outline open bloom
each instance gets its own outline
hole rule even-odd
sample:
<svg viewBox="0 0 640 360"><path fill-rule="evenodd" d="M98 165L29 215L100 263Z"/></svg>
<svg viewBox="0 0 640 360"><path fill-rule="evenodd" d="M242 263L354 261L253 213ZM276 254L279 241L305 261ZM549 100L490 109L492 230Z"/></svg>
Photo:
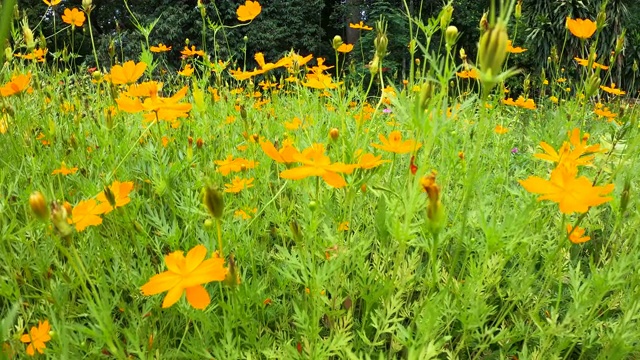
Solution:
<svg viewBox="0 0 640 360"><path fill-rule="evenodd" d="M412 139L404 140L403 142L401 132L396 130L390 133L388 139L383 135L379 133L379 138L382 144L372 143L371 146L386 151L400 154L409 153L418 150L422 145L422 144Z"/></svg>
<svg viewBox="0 0 640 360"><path fill-rule="evenodd" d="M63 22L67 23L73 27L79 27L83 25L85 21L85 16L84 12L80 11L76 8L70 9L66 8L61 18L62 18Z"/></svg>
<svg viewBox="0 0 640 360"><path fill-rule="evenodd" d="M587 67L589 62L589 59L583 59L578 57L574 57L574 61L575 59L577 63L582 66ZM608 70L609 68L609 66L604 65L600 64L595 61L594 61L592 65L593 70L594 69L599 67L600 69L604 70Z"/></svg>
<svg viewBox="0 0 640 360"><path fill-rule="evenodd" d="M190 49L186 46L184 48L181 52L181 54L187 57L197 56L201 56L204 57L205 55L204 51L202 50L196 50L196 48L193 44Z"/></svg>
<svg viewBox="0 0 640 360"><path fill-rule="evenodd" d="M44 3L48 6L54 6L58 5L61 1L62 0L43 0Z"/></svg>
<svg viewBox="0 0 640 360"><path fill-rule="evenodd" d="M353 29L363 30L367 30L368 31L373 30L373 28L364 24L363 21L361 21L357 24L349 23L349 27Z"/></svg>
<svg viewBox="0 0 640 360"><path fill-rule="evenodd" d="M566 20L566 25L571 33L575 36L581 39L587 39L591 37L595 32L597 28L596 23L588 19L572 19L568 17Z"/></svg>
<svg viewBox="0 0 640 360"><path fill-rule="evenodd" d="M167 294L164 299L162 305L163 308L168 308L177 302L185 291L187 300L194 308L202 310L206 308L210 302L210 297L206 289L201 285L214 281L224 281L228 271L224 266L224 259L216 257L205 260L207 249L202 245L197 245L187 253L185 258L183 251L176 251L165 256L165 261L168 271L155 275L145 284L141 288L142 294L148 296L158 294L167 291Z"/></svg>
<svg viewBox="0 0 640 360"><path fill-rule="evenodd" d="M590 180L583 176L577 178L577 169L571 169L565 166L559 166L551 172L550 181L536 176L532 176L525 180L520 180L519 183L529 192L542 195L536 200L550 200L559 204L560 211L565 214L571 214L575 212L582 213L588 211L590 207L599 205L612 200L612 197L603 197L613 191L615 185L611 184L603 186L593 186Z"/></svg>
<svg viewBox="0 0 640 360"><path fill-rule="evenodd" d="M114 65L111 70L110 77L111 82L116 85L127 84L131 84L136 82L143 74L146 69L147 64L143 62L135 63L132 61L128 61L121 65Z"/></svg>
<svg viewBox="0 0 640 360"><path fill-rule="evenodd" d="M7 97L12 95L33 91L29 85L31 78L31 73L21 74L12 76L11 80L0 88L0 95L3 97Z"/></svg>
<svg viewBox="0 0 640 360"><path fill-rule="evenodd" d="M159 53L162 52L167 52L171 50L172 48L173 47L169 46L168 47L162 43L159 43L158 46L151 46L150 49L151 52Z"/></svg>
<svg viewBox="0 0 640 360"><path fill-rule="evenodd" d="M471 69L469 70L465 70L458 72L456 72L456 75L461 78L467 78L476 79L476 80L480 78L480 76L479 72L475 69Z"/></svg>
<svg viewBox="0 0 640 360"><path fill-rule="evenodd" d="M240 5L236 11L237 17L239 21L248 21L252 20L260 14L262 9L260 4L256 1L247 0L244 5Z"/></svg>
<svg viewBox="0 0 640 360"><path fill-rule="evenodd" d="M354 44L350 44L342 43L336 50L339 52L344 53L348 53L352 51L354 46L352 45Z"/></svg>
<svg viewBox="0 0 640 360"><path fill-rule="evenodd" d="M291 163L296 161L294 156L299 154L299 152L292 144L292 140L288 139L284 141L282 146L279 150L275 148L274 144L269 141L261 141L260 145L265 154L275 161L279 163Z"/></svg>
<svg viewBox="0 0 640 360"><path fill-rule="evenodd" d="M234 159L232 155L228 155L227 159L221 160L215 160L214 163L219 166L216 171L220 173L224 176L228 175L231 172L237 172L248 169L253 169L258 163L252 160L248 160L243 158L238 158Z"/></svg>
<svg viewBox="0 0 640 360"><path fill-rule="evenodd" d="M601 151L599 144L587 145L587 141L590 135L585 133L581 138L579 128L575 128L568 132L570 140L568 143L566 140L557 152L552 146L545 142L541 142L540 145L546 153L536 154L533 157L544 160L549 161L571 168L575 168L579 166L584 166L591 165L594 158L594 154Z"/></svg>
<svg viewBox="0 0 640 360"><path fill-rule="evenodd" d="M238 193L243 190L254 186L253 185L254 178L247 179L243 179L238 177L236 177L232 180L232 184L225 184L225 188L224 192L231 193Z"/></svg>
<svg viewBox="0 0 640 360"><path fill-rule="evenodd" d="M178 74L182 76L189 77L193 74L194 70L194 68L190 65L192 64L187 64L184 69L178 72Z"/></svg>
<svg viewBox="0 0 640 360"><path fill-rule="evenodd" d="M609 87L602 85L600 87L601 89L610 94L617 95L623 95L627 93L619 88L617 88L615 83L611 83L611 86Z"/></svg>
<svg viewBox="0 0 640 360"><path fill-rule="evenodd" d="M96 198L105 208L105 214L111 212L115 208L121 207L129 203L130 201L129 195L132 189L133 189L134 183L130 181L128 182L120 182L116 180L107 188L96 196Z"/></svg>
<svg viewBox="0 0 640 360"><path fill-rule="evenodd" d="M21 336L20 341L24 343L29 343L26 350L27 354L34 357L36 349L40 354L44 354L44 350L46 347L45 343L51 340L51 336L49 335L50 329L50 325L47 319L43 322L39 320L38 327L32 327L29 333Z"/></svg>
<svg viewBox="0 0 640 360"><path fill-rule="evenodd" d="M332 163L329 157L324 154L325 149L323 144L314 144L300 153L293 156L296 161L302 163L302 166L286 170L280 173L281 178L293 180L298 180L313 176L319 176L328 184L333 187L339 188L345 186L347 183L340 173L345 173L350 174L358 166L339 163Z"/></svg>
<svg viewBox="0 0 640 360"><path fill-rule="evenodd" d="M365 153L360 155L358 159L357 167L365 170L374 168L391 161L387 160L382 160L382 155L376 157L376 156L370 153Z"/></svg>
<svg viewBox="0 0 640 360"><path fill-rule="evenodd" d="M55 169L52 173L52 175L62 174L63 175L75 174L78 170L78 168L76 167L71 168L67 168L65 163L63 162L62 161L61 166L59 169Z"/></svg>
<svg viewBox="0 0 640 360"><path fill-rule="evenodd" d="M183 103L179 101L185 97L189 86L185 86L171 97L167 98L156 96L151 96L142 101L137 98L133 99L122 94L116 101L120 110L131 113L136 113L142 111L148 112L144 115L145 121L150 121L163 120L171 122L174 127L178 118L184 118L188 116L188 112L192 109L191 103Z"/></svg>
<svg viewBox="0 0 640 360"><path fill-rule="evenodd" d="M580 227L576 227L575 230L573 228L571 224L567 224L567 232L569 235L569 239L572 243L577 244L583 243L589 241L591 238L588 236L584 236L585 230L585 229Z"/></svg>
<svg viewBox="0 0 640 360"><path fill-rule="evenodd" d="M533 99L524 99L524 97L520 96L515 101L511 98L506 99L502 99L502 103L506 105L518 107L531 110L535 110L536 109L536 105Z"/></svg>
<svg viewBox="0 0 640 360"><path fill-rule="evenodd" d="M507 43L507 52L515 54L523 53L523 52L527 51L527 49L520 47L514 47L512 46L512 42L510 39Z"/></svg>
<svg viewBox="0 0 640 360"><path fill-rule="evenodd" d="M90 200L80 201L72 210L72 215L70 221L71 224L75 224L76 230L80 232L91 226L96 226L102 224L102 219L99 215L104 214L107 210L109 204L102 203L100 204L94 199L88 199Z"/></svg>

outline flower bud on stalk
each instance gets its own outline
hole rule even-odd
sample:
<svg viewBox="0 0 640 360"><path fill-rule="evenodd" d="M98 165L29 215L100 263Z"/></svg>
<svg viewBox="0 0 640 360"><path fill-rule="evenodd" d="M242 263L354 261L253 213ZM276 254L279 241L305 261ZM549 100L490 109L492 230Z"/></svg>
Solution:
<svg viewBox="0 0 640 360"><path fill-rule="evenodd" d="M374 76L378 73L380 64L380 60L377 54L374 54L374 58L373 59L369 65L369 70L372 76Z"/></svg>
<svg viewBox="0 0 640 360"><path fill-rule="evenodd" d="M203 201L210 214L214 217L220 219L222 216L224 208L224 200L222 195L219 191L215 189L210 186L205 186L204 191L204 196Z"/></svg>
<svg viewBox="0 0 640 360"><path fill-rule="evenodd" d="M93 8L92 1L93 0L82 0L82 5L84 12L89 16Z"/></svg>
<svg viewBox="0 0 640 360"><path fill-rule="evenodd" d="M381 18L380 20L376 21L376 30L377 34L374 40L374 46L376 50L376 54L381 60L386 56L388 44L388 39L386 34L387 28L387 24L385 20Z"/></svg>
<svg viewBox="0 0 640 360"><path fill-rule="evenodd" d="M433 93L433 85L432 83L427 81L428 82L423 83L420 89L419 103L420 113L425 113L423 112L427 110L431 97L432 99Z"/></svg>
<svg viewBox="0 0 640 360"><path fill-rule="evenodd" d="M496 84L495 77L501 72L507 53L507 48L508 36L505 23L501 20L498 20L494 27L488 30L481 36L478 53L478 57L481 70L487 77L482 81L489 91Z"/></svg>
<svg viewBox="0 0 640 360"><path fill-rule="evenodd" d="M39 191L35 191L30 195L29 202L32 211L38 218L42 220L47 218L48 214L48 209L46 204L46 200L43 194Z"/></svg>
<svg viewBox="0 0 640 360"><path fill-rule="evenodd" d="M456 42L457 41L458 33L459 33L457 27L453 26L448 26L445 33L445 42L448 49L451 49Z"/></svg>
<svg viewBox="0 0 640 360"><path fill-rule="evenodd" d="M597 16L596 21L596 26L598 30L601 30L604 26L606 22L606 11L603 9L601 9Z"/></svg>
<svg viewBox="0 0 640 360"><path fill-rule="evenodd" d="M26 45L27 49L29 52L34 49L36 44L35 42L33 33L29 26L27 19L25 17L22 22L22 28L24 40Z"/></svg>
<svg viewBox="0 0 640 360"><path fill-rule="evenodd" d="M585 85L585 94L588 98L596 94L598 90L601 83L601 79L600 78L597 74L593 74L586 80Z"/></svg>
<svg viewBox="0 0 640 360"><path fill-rule="evenodd" d="M65 206L60 206L55 200L51 205L51 220L57 232L61 238L67 238L72 233L72 229L67 220L68 212Z"/></svg>
<svg viewBox="0 0 640 360"><path fill-rule="evenodd" d="M621 34L617 37L616 42L615 50L615 54L619 54L623 50L625 41L626 30L627 29L623 30Z"/></svg>
<svg viewBox="0 0 640 360"><path fill-rule="evenodd" d="M483 33L489 30L488 12L484 12L479 24L479 28L481 32L482 33Z"/></svg>
<svg viewBox="0 0 640 360"><path fill-rule="evenodd" d="M515 7L515 11L514 15L516 20L519 20L522 16L522 0L518 0L518 1Z"/></svg>
<svg viewBox="0 0 640 360"><path fill-rule="evenodd" d="M440 26L442 31L446 31L445 30L450 23L452 18L452 14L454 10L454 9L450 2L449 4L448 4L442 8L440 15Z"/></svg>
<svg viewBox="0 0 640 360"><path fill-rule="evenodd" d="M442 229L445 219L445 212L440 199L440 189L436 182L436 172L432 170L432 173L423 177L421 180L421 184L428 197L427 214L428 225L431 232L435 235Z"/></svg>
<svg viewBox="0 0 640 360"><path fill-rule="evenodd" d="M342 36L337 35L333 38L332 42L332 46L336 52L338 48L344 43L341 37Z"/></svg>

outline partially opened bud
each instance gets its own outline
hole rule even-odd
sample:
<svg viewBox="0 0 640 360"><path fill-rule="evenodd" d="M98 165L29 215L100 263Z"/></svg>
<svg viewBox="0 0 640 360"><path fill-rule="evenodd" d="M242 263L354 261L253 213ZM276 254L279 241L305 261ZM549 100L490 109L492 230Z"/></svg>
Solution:
<svg viewBox="0 0 640 360"><path fill-rule="evenodd" d="M507 53L508 33L507 35L506 25L502 20L498 20L494 27L485 32L481 37L478 52L478 57L481 71L485 74L485 80L483 80L484 85L490 90L496 83L493 79L501 72Z"/></svg>
<svg viewBox="0 0 640 360"><path fill-rule="evenodd" d="M42 220L46 219L48 215L48 210L45 197L41 192L35 191L30 195L29 202L31 209L36 216Z"/></svg>
<svg viewBox="0 0 640 360"><path fill-rule="evenodd" d="M29 26L29 25L26 18L22 20L22 25L23 37L28 51L30 51L35 48L36 43L35 42L33 33Z"/></svg>
<svg viewBox="0 0 640 360"><path fill-rule="evenodd" d="M479 24L479 28L481 32L482 33L483 33L489 30L488 12L484 12Z"/></svg>
<svg viewBox="0 0 640 360"><path fill-rule="evenodd" d="M222 193L210 186L205 186L204 191L204 196L203 201L210 214L216 218L221 218L224 210L224 201Z"/></svg>
<svg viewBox="0 0 640 360"><path fill-rule="evenodd" d="M444 31L444 30L450 23L452 18L452 14L454 10L454 9L450 2L449 4L445 5L441 11L440 16L440 25L442 30Z"/></svg>
<svg viewBox="0 0 640 360"><path fill-rule="evenodd" d="M59 205L55 200L51 205L51 220L57 233L59 234L61 238L67 238L72 233L72 229L67 220L68 212L66 207Z"/></svg>
<svg viewBox="0 0 640 360"><path fill-rule="evenodd" d="M598 75L594 73L586 80L585 85L585 96L590 97L596 94L598 90L601 83L601 79Z"/></svg>
<svg viewBox="0 0 640 360"><path fill-rule="evenodd" d="M445 214L444 209L440 200L440 188L436 182L436 172L432 170L432 173L423 177L421 180L421 185L428 196L427 213L428 225L431 232L437 234L443 227L445 220Z"/></svg>

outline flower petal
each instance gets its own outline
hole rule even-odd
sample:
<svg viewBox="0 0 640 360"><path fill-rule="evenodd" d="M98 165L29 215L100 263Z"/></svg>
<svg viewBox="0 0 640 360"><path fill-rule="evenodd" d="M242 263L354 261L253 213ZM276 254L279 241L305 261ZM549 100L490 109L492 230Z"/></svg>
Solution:
<svg viewBox="0 0 640 360"><path fill-rule="evenodd" d="M204 310L210 303L210 298L209 294L206 290L202 285L197 285L197 286L186 288L186 296L187 300L195 309Z"/></svg>

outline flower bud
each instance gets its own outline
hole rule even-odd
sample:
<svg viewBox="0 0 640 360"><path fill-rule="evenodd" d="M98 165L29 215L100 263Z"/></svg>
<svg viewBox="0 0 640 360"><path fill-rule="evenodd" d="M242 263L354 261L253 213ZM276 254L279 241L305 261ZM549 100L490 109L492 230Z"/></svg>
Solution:
<svg viewBox="0 0 640 360"><path fill-rule="evenodd" d="M241 282L239 270L236 264L235 259L233 254L230 254L228 263L229 265L227 274L223 282L228 286L234 288L239 285Z"/></svg>
<svg viewBox="0 0 640 360"><path fill-rule="evenodd" d="M514 15L516 20L519 20L522 16L522 0L518 0L518 1L515 7L515 11Z"/></svg>
<svg viewBox="0 0 640 360"><path fill-rule="evenodd" d="M590 97L596 94L599 88L601 83L601 79L598 75L594 73L586 80L585 85L585 96Z"/></svg>
<svg viewBox="0 0 640 360"><path fill-rule="evenodd" d="M489 30L488 12L484 12L479 24L479 28L481 32L482 33L483 33Z"/></svg>
<svg viewBox="0 0 640 360"><path fill-rule="evenodd" d="M329 134L332 140L337 140L339 136L339 130L336 128L332 128L329 132Z"/></svg>
<svg viewBox="0 0 640 360"><path fill-rule="evenodd" d="M638 71L639 68L637 60L635 60L633 61L632 70L634 73Z"/></svg>
<svg viewBox="0 0 640 360"><path fill-rule="evenodd" d="M460 59L464 62L466 62L467 58L466 52L465 52L464 48L460 48L459 53Z"/></svg>
<svg viewBox="0 0 640 360"><path fill-rule="evenodd" d="M454 10L453 6L449 3L443 7L440 14L440 25L442 32L450 23L452 18L452 14Z"/></svg>
<svg viewBox="0 0 640 360"><path fill-rule="evenodd" d="M203 201L206 207L210 214L216 218L221 218L224 210L224 200L221 192L208 185L204 189L204 196Z"/></svg>
<svg viewBox="0 0 640 360"><path fill-rule="evenodd" d="M432 173L423 177L421 180L421 185L428 196L427 213L428 225L431 232L436 234L443 228L445 217L444 209L440 200L440 189L436 182L436 172L432 170Z"/></svg>
<svg viewBox="0 0 640 360"><path fill-rule="evenodd" d="M13 58L13 51L10 45L8 45L4 50L4 55L7 62Z"/></svg>
<svg viewBox="0 0 640 360"><path fill-rule="evenodd" d="M387 53L388 39L386 34L387 30L387 22L382 18L376 22L376 28L377 34L374 40L374 46L376 50L376 54L382 59L386 56Z"/></svg>
<svg viewBox="0 0 640 360"><path fill-rule="evenodd" d="M84 12L89 16L93 8L92 1L93 0L82 0L82 5Z"/></svg>
<svg viewBox="0 0 640 360"><path fill-rule="evenodd" d="M245 35L243 38L243 42L246 44L248 41L248 36Z"/></svg>
<svg viewBox="0 0 640 360"><path fill-rule="evenodd" d="M30 51L35 48L36 43L35 42L33 33L29 26L27 19L25 17L22 22L22 28L24 40L27 47L27 51L31 52Z"/></svg>
<svg viewBox="0 0 640 360"><path fill-rule="evenodd" d="M67 221L68 211L65 206L60 206L55 200L51 205L51 215L50 217L56 231L60 236L62 238L67 238L72 233L72 229Z"/></svg>
<svg viewBox="0 0 640 360"><path fill-rule="evenodd" d="M380 60L376 52L373 59L369 65L369 70L372 76L374 76L378 73L380 64Z"/></svg>
<svg viewBox="0 0 640 360"><path fill-rule="evenodd" d="M596 26L598 30L601 30L604 26L606 22L606 12L604 9L600 9L602 10L598 13L596 20Z"/></svg>
<svg viewBox="0 0 640 360"><path fill-rule="evenodd" d="M623 50L625 41L626 30L623 30L621 34L618 36L616 40L615 53L618 54Z"/></svg>
<svg viewBox="0 0 640 360"><path fill-rule="evenodd" d="M29 202L32 211L39 219L43 220L47 218L48 214L48 209L46 204L46 200L43 194L39 191L35 191L30 195Z"/></svg>
<svg viewBox="0 0 640 360"><path fill-rule="evenodd" d="M620 205L619 212L620 210L620 215L624 215L628 206L630 198L630 190L631 186L630 181L628 178L625 181L622 193L621 194Z"/></svg>
<svg viewBox="0 0 640 360"><path fill-rule="evenodd" d="M432 83L428 81L426 81L426 82L422 84L420 89L419 104L420 112L421 114L428 109L428 107L430 100L433 96L434 88Z"/></svg>
<svg viewBox="0 0 640 360"><path fill-rule="evenodd" d="M457 40L458 34L459 33L457 27L453 26L448 26L445 33L445 38L446 46L449 48L453 47L453 46Z"/></svg>
<svg viewBox="0 0 640 360"><path fill-rule="evenodd" d="M333 37L332 43L333 49L337 51L338 48L344 43L341 37L342 36L337 35Z"/></svg>
<svg viewBox="0 0 640 360"><path fill-rule="evenodd" d="M490 79L483 81L484 85L490 90L495 84L494 78L501 72L507 53L508 33L507 35L506 25L502 20L498 20L494 27L488 30L481 36L478 53L478 57L481 71Z"/></svg>

